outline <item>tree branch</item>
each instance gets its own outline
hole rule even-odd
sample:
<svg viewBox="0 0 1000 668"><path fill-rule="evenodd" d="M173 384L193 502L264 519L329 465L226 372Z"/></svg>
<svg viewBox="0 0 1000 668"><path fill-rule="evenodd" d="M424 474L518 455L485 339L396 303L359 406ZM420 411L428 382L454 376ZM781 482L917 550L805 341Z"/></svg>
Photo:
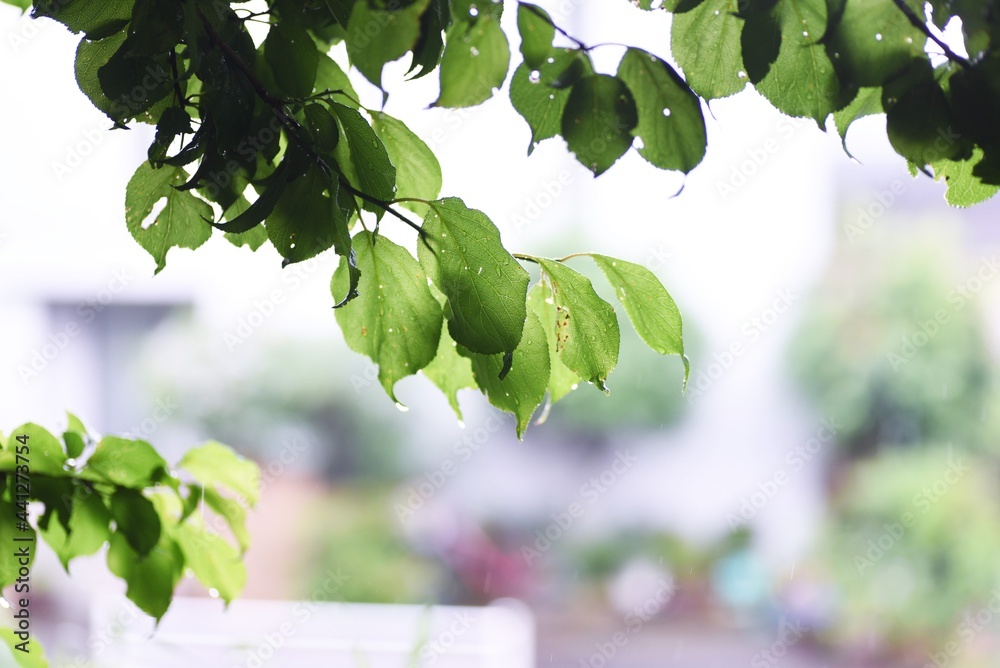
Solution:
<svg viewBox="0 0 1000 668"><path fill-rule="evenodd" d="M256 74L230 46L220 36L199 8L196 7L196 11L211 41L219 47L227 57L246 78L253 88L258 97L270 106L282 124L286 126L289 135L329 176L336 172L340 185L356 196L379 207L416 230L422 237L424 233L421 227L393 208L391 203L380 199L353 187L339 171L333 170L323 157L316 153L311 144L301 137L302 128L288 112L284 101L270 93Z"/></svg>
<svg viewBox="0 0 1000 668"><path fill-rule="evenodd" d="M915 14L913 10L906 4L905 0L893 0L894 4L907 18L911 24L922 32L940 48L948 59L964 67L968 67L972 65L967 59L957 54L942 40L934 34L928 27L925 21Z"/></svg>

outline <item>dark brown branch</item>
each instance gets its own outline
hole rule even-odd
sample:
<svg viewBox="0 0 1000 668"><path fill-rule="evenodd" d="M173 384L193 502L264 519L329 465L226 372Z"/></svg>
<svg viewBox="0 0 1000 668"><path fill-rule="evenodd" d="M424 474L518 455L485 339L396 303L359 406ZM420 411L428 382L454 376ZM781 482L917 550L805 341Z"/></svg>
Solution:
<svg viewBox="0 0 1000 668"><path fill-rule="evenodd" d="M925 22L906 4L905 0L893 0L894 4L907 18L911 24L922 32L940 48L948 59L964 67L969 67L971 64L967 59L957 54L942 40L932 33Z"/></svg>

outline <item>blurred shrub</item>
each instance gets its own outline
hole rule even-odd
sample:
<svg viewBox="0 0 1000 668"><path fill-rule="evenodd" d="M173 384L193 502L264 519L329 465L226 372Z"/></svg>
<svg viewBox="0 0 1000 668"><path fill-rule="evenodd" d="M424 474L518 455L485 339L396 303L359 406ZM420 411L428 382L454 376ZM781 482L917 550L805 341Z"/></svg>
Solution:
<svg viewBox="0 0 1000 668"><path fill-rule="evenodd" d="M439 565L416 555L399 531L399 525L392 513L388 493L370 487L356 488L340 488L311 510L305 522L309 529L306 556L303 563L300 596L311 598L314 592L321 592L329 571L342 574L347 579L324 599L348 602L396 603L433 603L445 576Z"/></svg>
<svg viewBox="0 0 1000 668"><path fill-rule="evenodd" d="M840 590L839 610L831 634L835 641L868 644L873 635L897 646L922 641L936 647L947 640L962 640L962 620L992 601L994 606L1000 603L997 592L1000 581L1000 500L995 483L996 463L938 447L891 451L857 464L834 504L833 514L817 556Z"/></svg>
<svg viewBox="0 0 1000 668"><path fill-rule="evenodd" d="M993 364L984 345L976 295L968 290L979 267L967 266L964 271L956 271L955 251L937 235L932 242L911 242L909 229L906 241L865 249L842 249L815 295L792 346L793 371L821 414L843 425L837 437L851 456L873 451L881 444L908 445L931 441L954 442L962 446L981 447L989 443L997 422L986 419L993 397Z"/></svg>

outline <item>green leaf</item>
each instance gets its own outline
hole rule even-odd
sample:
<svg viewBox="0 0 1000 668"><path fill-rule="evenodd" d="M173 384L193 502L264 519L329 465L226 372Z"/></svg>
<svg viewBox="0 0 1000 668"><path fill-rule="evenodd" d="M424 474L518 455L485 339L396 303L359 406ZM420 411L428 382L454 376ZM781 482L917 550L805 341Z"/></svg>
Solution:
<svg viewBox="0 0 1000 668"><path fill-rule="evenodd" d="M931 164L936 180L944 180L947 185L946 200L950 205L958 207L968 207L986 201L992 197L1000 190L1000 186L984 184L973 173L976 166L983 158L983 151L977 147L969 159L962 161L943 160Z"/></svg>
<svg viewBox="0 0 1000 668"><path fill-rule="evenodd" d="M742 90L748 82L741 54L741 36L743 21L736 14L740 5L739 0L706 0L693 9L673 16L671 31L671 48L675 59L683 71L688 85L700 96L708 100L730 96Z"/></svg>
<svg viewBox="0 0 1000 668"><path fill-rule="evenodd" d="M845 85L868 86L880 86L902 71L915 59L927 59L923 50L926 39L922 32L910 24L904 13L895 5L894 0L845 0L839 21L831 21L824 41L831 59ZM923 16L922 5L917 14Z"/></svg>
<svg viewBox="0 0 1000 668"><path fill-rule="evenodd" d="M824 46L818 42L827 28L826 0L781 0L773 11L780 29L780 48L766 75L759 81L755 81L755 88L779 110L790 116L813 118L822 129L828 115L844 106L856 90L856 86L850 85L844 90ZM752 21L748 19L744 33L752 27Z"/></svg>
<svg viewBox="0 0 1000 668"><path fill-rule="evenodd" d="M29 642L30 652L24 652L17 649L17 645L23 642L20 638L15 635L15 630L8 628L0 628L0 665L11 668L49 668L50 665L43 647L36 641Z"/></svg>
<svg viewBox="0 0 1000 668"><path fill-rule="evenodd" d="M523 63L517 67L511 80L510 91L511 102L517 112L523 117L533 133L528 148L529 156L539 142L559 134L564 110L570 93L568 85L561 85L565 75L572 71L576 79L594 72L589 57L582 51L575 49L555 49L551 58L553 62L544 62L534 77L531 68Z"/></svg>
<svg viewBox="0 0 1000 668"><path fill-rule="evenodd" d="M851 124L858 119L868 116L882 113L882 90L879 86L860 89L852 102L833 114L834 123L841 138L845 153L852 157L847 147L846 140L847 132Z"/></svg>
<svg viewBox="0 0 1000 668"><path fill-rule="evenodd" d="M186 564L205 587L216 590L220 596L227 604L239 595L246 583L246 571L239 552L225 540L194 522L198 516L194 515L176 529L176 540L183 553Z"/></svg>
<svg viewBox="0 0 1000 668"><path fill-rule="evenodd" d="M336 318L350 349L367 356L379 366L379 380L388 395L398 403L393 388L400 379L416 373L429 364L436 354L442 323L441 307L430 291L424 271L407 250L383 237L376 237L365 230L354 237L357 265L361 272L357 298L336 311ZM342 294L347 288L346 261L342 261L334 274L331 288L334 294Z"/></svg>
<svg viewBox="0 0 1000 668"><path fill-rule="evenodd" d="M314 92L317 93L329 90L340 91L345 94L337 97L344 105L357 109L358 96L348 76L339 64L327 55L323 54L319 56Z"/></svg>
<svg viewBox="0 0 1000 668"><path fill-rule="evenodd" d="M181 167L163 167L155 170L145 161L137 170L126 187L126 225L132 236L156 261L156 274L165 267L167 251L172 247L196 249L209 239L212 233L212 228L207 221L213 218L212 206L190 193L176 189L187 181L187 175ZM166 204L150 225L144 224L157 202L166 199Z"/></svg>
<svg viewBox="0 0 1000 668"><path fill-rule="evenodd" d="M30 569L35 557L37 542L37 534L35 529L29 522L27 531L18 528L16 514L21 512L22 508L0 496L0 528L4 529L0 533L0 589L5 588L16 581L20 576L20 568L25 566ZM18 554L23 547L28 547L27 564L20 564Z"/></svg>
<svg viewBox="0 0 1000 668"><path fill-rule="evenodd" d="M359 112L346 106L334 103L331 107L340 121L349 149L350 163L357 181L351 181L351 185L360 190L383 201L393 200L396 192L396 170L391 161L385 146L368 123ZM383 208L366 203L365 206L379 217L384 213ZM349 179L353 175L345 169L345 174ZM337 157L343 169L343 164Z"/></svg>
<svg viewBox="0 0 1000 668"><path fill-rule="evenodd" d="M525 297L530 276L501 244L499 231L486 215L477 210L467 208L463 201L457 198L447 198L433 202L423 225L425 238L418 248L420 262L433 282L448 300L449 333L456 342L477 353L490 354L514 351L520 340L526 314Z"/></svg>
<svg viewBox="0 0 1000 668"><path fill-rule="evenodd" d="M632 131L639 124L635 100L630 90L621 79L606 74L596 74L583 77L574 84L564 110L561 122L561 133L566 140L569 150L575 154L578 161L598 176L609 168L631 147L633 140Z"/></svg>
<svg viewBox="0 0 1000 668"><path fill-rule="evenodd" d="M474 106L486 101L493 95L493 90L502 87L509 67L510 53L508 42L498 20L488 14L482 14L473 22L457 21L448 29L445 48L440 63L440 95L434 106L455 108Z"/></svg>
<svg viewBox="0 0 1000 668"><path fill-rule="evenodd" d="M968 156L969 142L959 135L949 141L956 123L949 102L939 84L934 79L930 65L915 68L921 71L915 75L918 81L906 80L910 77L904 74L884 87L882 104L886 111L887 137L896 152L910 161L921 166L944 159L953 160ZM907 74L912 74L912 68Z"/></svg>
<svg viewBox="0 0 1000 668"><path fill-rule="evenodd" d="M267 230L261 225L257 223L244 232L225 232L224 237L234 245L238 247L246 245L254 252L268 241ZM224 212L224 217L227 222L232 222L251 208L251 204L241 195L233 205Z"/></svg>
<svg viewBox="0 0 1000 668"><path fill-rule="evenodd" d="M271 69L277 84L282 91L293 97L305 97L313 93L320 54L313 40L305 29L290 21L282 21L272 25L263 44L264 57ZM367 4L361 1L358 6Z"/></svg>
<svg viewBox="0 0 1000 668"><path fill-rule="evenodd" d="M260 491L260 470L257 464L241 456L230 447L214 441L209 441L201 446L188 450L177 466L186 470L200 483L208 487L223 487L237 494L249 505L255 505Z"/></svg>
<svg viewBox="0 0 1000 668"><path fill-rule="evenodd" d="M617 317L612 306L597 294L589 279L560 262L546 259L538 259L539 264L551 284L557 315L557 348L563 362L583 379L593 383L602 389L606 389L604 381L617 364L620 344L620 332Z"/></svg>
<svg viewBox="0 0 1000 668"><path fill-rule="evenodd" d="M476 382L488 398L491 404L514 415L517 420L517 436L522 438L533 414L544 398L549 379L549 354L547 338L538 317L532 312L528 312L524 322L523 335L513 354L509 371L502 380L500 376L505 367L503 354L487 355L469 353Z"/></svg>
<svg viewBox="0 0 1000 668"><path fill-rule="evenodd" d="M85 38L78 45L74 67L76 80L82 92L90 99L93 105L118 124L122 123L127 115L127 111L122 109L120 102L109 99L102 89L98 76L99 71L121 47L125 40L126 36L124 32L120 32L100 40L92 41Z"/></svg>
<svg viewBox="0 0 1000 668"><path fill-rule="evenodd" d="M83 470L91 475L84 477L110 482L117 485L134 489L143 489L153 484L161 478L167 470L167 463L147 441L133 440L110 436L102 439Z"/></svg>
<svg viewBox="0 0 1000 668"><path fill-rule="evenodd" d="M132 549L123 535L118 533L111 535L107 558L108 568L112 573L125 580L127 585L126 596L142 610L158 620L165 614L171 602L174 588L179 580L184 566L184 556L176 542L164 532L159 543L143 558Z"/></svg>
<svg viewBox="0 0 1000 668"><path fill-rule="evenodd" d="M649 162L662 169L676 170L688 173L701 162L707 147L706 128L699 101L687 85L668 63L640 49L630 48L626 52L619 66L617 77L625 83L635 98L639 121L635 133L642 141L643 145L637 152Z"/></svg>
<svg viewBox="0 0 1000 668"><path fill-rule="evenodd" d="M111 515L98 492L79 486L74 493L74 500L68 523L71 533L67 533L61 522L49 522L48 528L41 532L44 539L54 550L67 573L69 562L76 557L89 555L98 551L110 537L109 523Z"/></svg>
<svg viewBox="0 0 1000 668"><path fill-rule="evenodd" d="M546 335L549 346L550 376L548 387L549 398L548 406L552 405L577 388L581 378L563 363L557 347L559 323L558 313L550 286L543 283L537 283L528 293L528 304L531 310L537 315Z"/></svg>
<svg viewBox="0 0 1000 668"><path fill-rule="evenodd" d="M206 486L203 490L205 503L218 515L225 519L240 547L241 553L245 552L250 543L250 536L246 526L246 510L238 501L223 496L214 489Z"/></svg>
<svg viewBox="0 0 1000 668"><path fill-rule="evenodd" d="M284 259L283 265L303 261L313 257L333 246L338 236L344 238L349 234L347 219L336 200L339 184L326 175L318 166L311 164L305 175L287 185L276 205L264 224L270 241Z"/></svg>
<svg viewBox="0 0 1000 668"><path fill-rule="evenodd" d="M339 141L339 130L336 121L327 109L317 103L309 103L303 109L309 131L317 147L324 153L329 153L333 151Z"/></svg>
<svg viewBox="0 0 1000 668"><path fill-rule="evenodd" d="M517 12L517 24L521 40L520 49L525 65L531 68L536 69L543 65L552 51L552 45L555 35L555 28L549 15L544 9L529 3L519 2Z"/></svg>
<svg viewBox="0 0 1000 668"><path fill-rule="evenodd" d="M15 470L17 462L15 451L21 444L15 441L17 436L27 436L28 455L28 464L32 474L62 477L69 475L64 466L67 457L61 442L44 428L34 423L26 423L13 430L10 435L11 447L0 454L0 470L9 471Z"/></svg>
<svg viewBox="0 0 1000 668"><path fill-rule="evenodd" d="M432 150L401 121L383 113L378 113L373 116L372 128L384 145L390 160L396 169L397 198L414 198L432 200L438 197L442 186L442 177L440 165ZM422 216L426 215L428 208L423 202L401 202L402 206L407 208Z"/></svg>
<svg viewBox="0 0 1000 668"><path fill-rule="evenodd" d="M397 60L414 47L420 34L420 19L429 4L429 0L419 0L393 12L377 8L366 1L358 1L354 5L347 28L347 45L348 55L352 63L367 79L380 88L382 72L385 64Z"/></svg>
<svg viewBox="0 0 1000 668"><path fill-rule="evenodd" d="M683 331L681 314L674 301L660 281L650 270L640 265L598 254L590 255L607 278L625 309L637 333L650 348L663 355L681 355L685 368L685 385L689 374L689 363L684 353Z"/></svg>
<svg viewBox="0 0 1000 668"><path fill-rule="evenodd" d="M35 17L50 17L62 23L73 33L84 32L89 38L94 39L125 27L132 14L134 0L103 0L99 3L86 0L36 0L33 13Z"/></svg>
<svg viewBox="0 0 1000 668"><path fill-rule="evenodd" d="M78 417L67 411L67 428L63 435L63 439L66 446L67 457L74 459L79 457L83 452L87 444L91 439L86 427Z"/></svg>
<svg viewBox="0 0 1000 668"><path fill-rule="evenodd" d="M459 354L456 344L449 334L447 327L442 327L440 339L436 354L432 362L423 369L422 373L436 385L446 396L459 421L464 420L458 399L458 390L477 387L472 371L470 359Z"/></svg>
<svg viewBox="0 0 1000 668"><path fill-rule="evenodd" d="M110 499L110 509L117 528L117 532L124 536L132 550L140 557L146 557L159 541L162 527L159 515L152 502L139 491L122 487L117 489Z"/></svg>

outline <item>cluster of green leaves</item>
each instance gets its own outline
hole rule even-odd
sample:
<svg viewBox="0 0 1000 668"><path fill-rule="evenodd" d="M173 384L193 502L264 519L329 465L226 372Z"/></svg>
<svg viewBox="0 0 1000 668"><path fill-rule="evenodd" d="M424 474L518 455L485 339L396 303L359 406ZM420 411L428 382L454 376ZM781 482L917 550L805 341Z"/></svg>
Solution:
<svg viewBox="0 0 1000 668"><path fill-rule="evenodd" d="M159 620L168 609L176 585L187 568L200 582L228 603L242 591L247 576L241 559L250 542L245 520L246 509L256 503L261 481L258 466L215 441L189 450L176 466L186 474L183 481L147 441L109 436L96 440L77 417L71 415L61 439L36 424L23 424L6 437L0 434L0 532L4 539L0 555L0 589L16 582L19 570L15 546L25 545L14 537L29 537L36 543L39 535L53 550L68 573L71 560L95 553L107 544L107 568L127 583L127 597L146 613ZM33 561L37 547L31 543L30 556Z"/></svg>
<svg viewBox="0 0 1000 668"><path fill-rule="evenodd" d="M791 349L794 373L819 412L838 424L837 440L847 456L864 456L886 447L916 447L926 442L951 441L964 447L996 451L997 422L991 417L1000 378L987 347L981 314L971 294L954 289L964 274L954 268L955 248L948 249L939 237L915 244L908 229L902 239L891 235L868 248L843 249L811 301Z"/></svg>
<svg viewBox="0 0 1000 668"><path fill-rule="evenodd" d="M916 0L668 0L661 6L674 12L671 39L672 52L692 89L705 100L729 96L751 85L778 109L791 116L813 118L822 129L831 116L842 139L853 121L866 115L886 113L888 137L894 149L916 169L948 182L947 201L966 207L992 197L1000 187L1000 137L994 120L1000 107L1000 49L992 42L1000 23L1000 17L990 3L938 0L928 3ZM957 55L936 33L954 18L961 19L966 57ZM943 54L942 63L933 66L929 51ZM650 9L649 0L640 3Z"/></svg>
<svg viewBox="0 0 1000 668"><path fill-rule="evenodd" d="M391 398L397 380L423 370L456 404L457 389L478 386L494 404L517 415L520 435L547 392L553 403L584 379L602 388L618 357L619 327L613 307L598 296L588 280L559 261L512 255L501 243L499 231L489 218L455 198L439 199L441 169L431 149L399 120L362 106L345 70L327 53L341 41L355 69L381 89L384 65L411 52L413 77L440 70L439 106L460 107L485 102L506 79L510 58L508 41L499 23L504 4L463 0L344 0L306 3L277 0L260 13L220 0L133 0L61 2L38 0L33 14L54 18L82 35L75 68L81 90L119 127L137 120L157 126L147 158L126 186L126 227L162 270L170 247L198 248L219 228L231 242L255 249L269 241L289 265L332 248L342 259L331 284L339 322L350 347L378 363L380 381ZM696 97L666 62L639 50L628 50L616 77L593 73L586 47L554 48L555 25L540 8L521 4L518 17L525 60L512 85L512 100L533 126L532 144L561 131L579 159L600 174L640 137L645 141L640 153L660 167L689 171L705 153L704 124ZM594 254L644 340L660 353L683 355L680 315L671 297L651 272L633 264ZM378 233L386 212L418 230L418 257ZM529 276L520 261L539 263L544 279L529 295ZM267 23L266 35L257 46L246 25L252 21ZM424 217L419 225L402 209Z"/></svg>

